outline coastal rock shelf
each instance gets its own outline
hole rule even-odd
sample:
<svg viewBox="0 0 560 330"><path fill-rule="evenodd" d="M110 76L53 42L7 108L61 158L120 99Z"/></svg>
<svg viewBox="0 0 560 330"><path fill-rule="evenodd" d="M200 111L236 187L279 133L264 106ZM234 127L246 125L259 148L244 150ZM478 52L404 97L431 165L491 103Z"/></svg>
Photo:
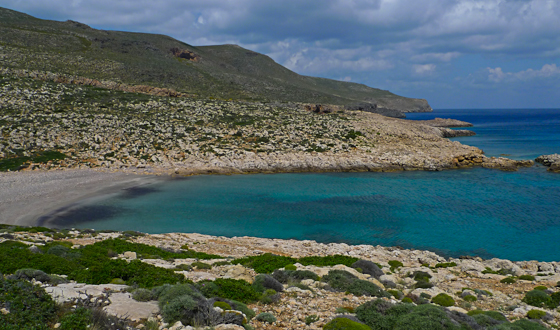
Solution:
<svg viewBox="0 0 560 330"><path fill-rule="evenodd" d="M548 170L549 171L553 172L560 173L560 154L553 154L549 155L542 155L535 159L535 162L543 164L545 166L549 167Z"/></svg>
<svg viewBox="0 0 560 330"><path fill-rule="evenodd" d="M250 264L231 261L252 256L273 255L294 258L295 264L290 266L325 278L333 270L347 272L353 276L390 292L390 296L372 297L341 292L336 292L323 281L306 279L298 286L284 285L277 302L265 304L261 302L248 305L257 314L263 312L272 314L276 319L271 325L253 318L249 324L258 329L319 329L346 309L345 314L353 313L355 308L371 300L383 300L390 304L396 304L404 297L422 298L423 304L436 302L435 296L449 296L452 302L447 308L455 313L465 314L474 310L495 311L510 321L525 319L530 315L547 315L537 322L547 327L556 328L560 323L560 315L557 309L543 306L537 307L524 297L535 288L555 297L560 293L560 262L512 261L501 259L484 260L477 257L445 258L429 251L411 250L394 247L359 245L354 246L341 243L324 244L309 240L304 241L242 237L219 237L197 234L176 233L149 235L133 232L96 232L92 230L68 230L56 235L45 233L45 229L19 231L8 228L9 233L0 234L0 243L10 239L22 242L34 249L55 240L71 243L74 249L115 238L160 248L166 251L193 251L217 255L201 264L197 258L145 258L133 251L120 252L115 258L133 262L139 261L162 268L170 269L196 282L220 279L240 279L253 282L257 273ZM134 300L124 285L86 285L72 282L67 284L51 285L34 281L44 287L59 302L77 301L84 298L102 307L108 313L120 316L129 315L137 325L147 321L158 322L161 327L181 329L181 325L164 323L155 302L142 302ZM296 261L311 257L337 256L360 259L362 267L373 261L378 269L374 272L341 265L320 266L304 265ZM425 279L421 280L411 274L421 274Z"/></svg>
<svg viewBox="0 0 560 330"><path fill-rule="evenodd" d="M305 171L364 171L435 170L492 163L479 149L448 140L440 128L365 112L340 110L333 113L317 113L300 108L280 107L262 103L246 103L242 102L162 97L44 81L10 75L10 71L4 71L0 79L0 105L4 111L0 121L0 166L3 170L71 168L98 168L145 173L176 174L282 172ZM481 159L473 162L454 161L460 159Z"/></svg>

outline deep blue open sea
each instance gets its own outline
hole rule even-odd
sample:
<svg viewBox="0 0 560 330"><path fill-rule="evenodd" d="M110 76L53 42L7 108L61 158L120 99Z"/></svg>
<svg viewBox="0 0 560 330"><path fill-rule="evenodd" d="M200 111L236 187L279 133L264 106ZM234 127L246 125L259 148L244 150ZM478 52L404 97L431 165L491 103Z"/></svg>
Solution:
<svg viewBox="0 0 560 330"><path fill-rule="evenodd" d="M219 176L200 176L163 182L110 195L80 205L48 222L53 226L121 230L134 230L151 233L176 232L195 232L214 235L309 239L325 242L345 242L351 244L368 244L432 250L447 256L476 255L486 258L496 257L518 260L560 261L560 174L549 173L541 166L511 172L479 168L433 172L288 174ZM560 153L560 109L495 110L436 110L432 113L408 114L409 119L455 118L473 123L476 136L455 139L463 143L479 147L489 156L505 155L517 159L533 159L542 154Z"/></svg>

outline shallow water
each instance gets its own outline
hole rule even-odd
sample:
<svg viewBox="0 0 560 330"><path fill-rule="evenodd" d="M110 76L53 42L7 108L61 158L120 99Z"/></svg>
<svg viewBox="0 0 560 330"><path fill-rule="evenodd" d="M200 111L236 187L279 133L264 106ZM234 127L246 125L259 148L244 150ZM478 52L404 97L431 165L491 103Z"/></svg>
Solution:
<svg viewBox="0 0 560 330"><path fill-rule="evenodd" d="M560 260L560 175L546 172L543 167L534 167L514 172L505 172L480 168L434 172L362 173L290 174L219 176L201 176L149 185L80 204L42 221L49 225L68 227L122 230L136 230L151 233L178 232L195 232L213 235L308 239L324 242L344 242L352 244L397 245L407 248L429 249L448 256L477 255L487 258L496 257L518 260L535 259L545 261ZM472 122L479 134L476 146L493 146L493 134L499 131L516 133L502 136L502 141L514 141L520 148L505 148L507 153L520 158L529 154L558 152L558 132L552 129L548 141L557 141L539 149L530 145L535 139L530 137L534 127L519 135L517 120L508 129L499 128L498 121L487 120L487 126L478 124L472 117L455 115L446 116L436 112L432 117L451 117ZM549 123L556 127L555 113ZM487 151L495 148L481 147Z"/></svg>

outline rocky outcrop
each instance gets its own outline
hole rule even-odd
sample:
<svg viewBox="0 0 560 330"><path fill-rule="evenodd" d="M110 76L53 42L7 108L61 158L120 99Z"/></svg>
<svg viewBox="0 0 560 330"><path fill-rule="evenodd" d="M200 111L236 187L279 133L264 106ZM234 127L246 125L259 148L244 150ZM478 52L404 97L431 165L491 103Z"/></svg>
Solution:
<svg viewBox="0 0 560 330"><path fill-rule="evenodd" d="M520 167L530 167L534 165L534 162L531 160L514 160L506 158L500 157L485 157L482 166L486 168L499 169L505 171L516 171Z"/></svg>
<svg viewBox="0 0 560 330"><path fill-rule="evenodd" d="M174 57L188 60L194 62L198 62L201 58L201 56L191 51L186 50L177 48L173 48L170 50Z"/></svg>
<svg viewBox="0 0 560 330"><path fill-rule="evenodd" d="M433 110L425 99L408 98L396 97L381 97L374 100L366 100L369 102L378 104L378 106L390 109L397 109L403 112L432 112Z"/></svg>
<svg viewBox="0 0 560 330"><path fill-rule="evenodd" d="M547 171L558 173L560 173L560 154L552 154L550 155L542 155L536 158L534 162L540 163L545 166L549 167Z"/></svg>
<svg viewBox="0 0 560 330"><path fill-rule="evenodd" d="M476 133L472 131L468 130L454 130L447 128L442 128L444 127L440 128L439 128L442 134L442 137L448 138L461 137L468 136L472 136L476 135Z"/></svg>
<svg viewBox="0 0 560 330"><path fill-rule="evenodd" d="M428 120L423 120L415 121L429 126L436 127L456 128L459 127L471 127L474 125L472 124L467 122L449 118L434 118L436 119Z"/></svg>
<svg viewBox="0 0 560 330"><path fill-rule="evenodd" d="M386 108L384 107L380 107L376 104L368 103L359 103L357 104L349 105L344 108L348 110L359 111L363 111L367 112L376 113L384 116L398 118L405 118L405 114L399 110Z"/></svg>

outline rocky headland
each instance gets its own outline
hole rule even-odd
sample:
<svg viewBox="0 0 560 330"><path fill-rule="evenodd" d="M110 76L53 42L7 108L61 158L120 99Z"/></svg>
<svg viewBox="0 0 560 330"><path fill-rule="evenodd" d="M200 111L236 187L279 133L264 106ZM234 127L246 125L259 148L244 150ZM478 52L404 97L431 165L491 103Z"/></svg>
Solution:
<svg viewBox="0 0 560 330"><path fill-rule="evenodd" d="M556 307L540 305L527 298L530 292L541 290L543 295L557 299L560 291L560 262L514 261L499 259L485 260L475 257L445 258L433 252L398 248L364 245L353 246L342 243L323 244L318 242L244 237L218 237L196 234L177 233L150 235L128 232L97 232L89 230L74 230L55 233L19 228L4 228L4 233L0 235L0 248L9 240L23 242L33 251L57 241L63 242L79 253L81 247L116 238L161 248L167 251L195 251L215 255L202 263L197 259L160 259L141 254L141 250L124 251L114 255L113 259L122 259L130 263L139 260L143 263L170 270L196 283L206 283L220 279L235 279L254 283L258 273L256 264L242 262L246 257L269 256L288 257L292 265L282 266L275 276L292 267L307 274L317 274L317 278L287 283L277 289L275 300L248 304L255 314L272 313L273 320L266 321L262 318L253 318L244 326L219 324L215 329L277 329L320 329L336 317L349 317L355 320L357 307L371 301L381 300L389 307L405 301L414 305L431 304L443 304L444 310L456 320L470 324L468 329L486 329L501 323L504 329L534 329L530 327L508 327L510 322L531 319L534 327L557 328L560 323L559 301L555 300ZM135 299L138 295L129 286L122 284L85 285L72 281L55 285L31 279L33 283L41 286L59 303L84 303L101 308L108 314L128 318L130 328L138 329L157 323L158 329L193 329L180 323L166 324L156 301ZM373 284L389 294L376 296L355 294L334 289L326 280L334 270ZM361 261L352 267L344 264L325 266L305 265L297 261L312 257L341 256ZM481 322L480 317L470 318L478 313L490 313L494 319L485 321L484 325L477 325L474 321ZM444 304L435 299L436 296L449 297L449 302ZM9 313L9 307L1 306L4 314ZM374 265L371 271L366 265Z"/></svg>
<svg viewBox="0 0 560 330"><path fill-rule="evenodd" d="M184 175L216 173L224 174L317 171L376 171L452 169L477 165L510 170L527 163L486 157L480 149L451 141L445 137L457 131L362 111L339 110L327 112L306 111L304 107L278 107L267 103L207 100L129 93L89 86L75 85L22 77L4 69L0 83L0 105L4 111L0 123L0 166L4 170L33 170L94 168L135 173L150 173Z"/></svg>

